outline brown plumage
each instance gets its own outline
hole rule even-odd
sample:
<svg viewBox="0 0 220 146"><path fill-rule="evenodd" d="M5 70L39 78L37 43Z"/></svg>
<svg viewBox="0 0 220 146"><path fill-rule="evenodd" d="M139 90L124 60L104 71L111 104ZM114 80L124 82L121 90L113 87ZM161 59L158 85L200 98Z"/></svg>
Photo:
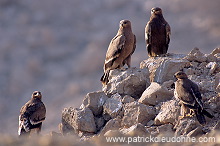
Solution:
<svg viewBox="0 0 220 146"><path fill-rule="evenodd" d="M204 109L202 99L201 93L200 93L198 85L188 79L187 75L184 72L180 71L176 73L175 74L175 78L176 76L177 80L175 83L175 94L181 101L181 118L183 118L187 116L193 116L192 113L196 113L195 114L200 124L205 124L206 122L204 115L205 115L210 118L213 118L213 116Z"/></svg>
<svg viewBox="0 0 220 146"><path fill-rule="evenodd" d="M147 46L146 47L148 52L148 56L150 57L154 57L162 55L167 53L168 47L169 46L171 30L169 25L164 18L162 13L162 9L157 7L155 7L151 9L151 15L150 20L147 24L145 28L145 38Z"/></svg>
<svg viewBox="0 0 220 146"><path fill-rule="evenodd" d="M20 111L19 119L19 123L18 134L19 136L24 135L29 135L31 131L32 130L36 130L38 134L41 130L42 123L45 119L46 113L46 108L44 104L41 99L42 99L42 97L41 92L37 91L34 91L30 100L23 106L22 107Z"/></svg>
<svg viewBox="0 0 220 146"><path fill-rule="evenodd" d="M110 70L111 70L123 67L126 63L129 68L131 65L131 56L135 50L136 46L136 38L134 34L132 32L131 26L131 22L128 20L121 20L119 25L119 29L116 35L111 41L108 48L104 65L104 73L102 77L101 78L101 82L106 85L108 83L108 79Z"/></svg>

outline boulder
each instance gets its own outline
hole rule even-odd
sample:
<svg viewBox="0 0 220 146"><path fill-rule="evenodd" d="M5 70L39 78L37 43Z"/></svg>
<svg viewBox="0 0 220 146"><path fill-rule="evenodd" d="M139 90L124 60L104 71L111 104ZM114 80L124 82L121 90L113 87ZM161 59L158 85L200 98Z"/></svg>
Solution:
<svg viewBox="0 0 220 146"><path fill-rule="evenodd" d="M104 135L107 131L112 130L118 130L121 126L121 119L119 118L116 118L109 120L103 128L99 134L100 135Z"/></svg>
<svg viewBox="0 0 220 146"><path fill-rule="evenodd" d="M182 135L187 136L188 134L188 136L192 135L196 135L196 131L201 129L202 128L200 124L199 123L196 118L197 117L193 117L191 118L186 118L179 120L180 121L176 124L174 128L176 129L175 134L175 136L179 136ZM198 128L197 130L194 129ZM201 127L201 128L200 128L197 127ZM195 130L194 132L192 131Z"/></svg>
<svg viewBox="0 0 220 146"><path fill-rule="evenodd" d="M220 73L217 73L215 76L215 91L219 93L220 93Z"/></svg>
<svg viewBox="0 0 220 146"><path fill-rule="evenodd" d="M63 126L67 124L75 130L75 132L79 133L79 131L84 132L95 133L96 131L96 126L93 113L92 112L89 108L86 107L82 109L75 108L69 107L71 108L64 108L64 110L62 112L62 122Z"/></svg>
<svg viewBox="0 0 220 146"><path fill-rule="evenodd" d="M105 123L105 121L103 117L102 116L100 117L95 117L95 122L97 130L98 132L102 127L103 129L103 127Z"/></svg>
<svg viewBox="0 0 220 146"><path fill-rule="evenodd" d="M162 103L161 108L158 115L156 116L155 121L155 125L170 124L168 123L174 124L176 123L180 114L180 110L179 101L175 99L165 102Z"/></svg>
<svg viewBox="0 0 220 146"><path fill-rule="evenodd" d="M124 135L118 130L111 130L107 131L104 135L104 137L121 137Z"/></svg>
<svg viewBox="0 0 220 146"><path fill-rule="evenodd" d="M148 87L150 83L149 80L149 71L146 69L129 68L125 70L116 69L110 71L109 80L108 84L104 86L103 87L103 91L107 94L114 94L118 93L121 95L129 95L135 98L139 98L143 92L146 88L147 85Z"/></svg>
<svg viewBox="0 0 220 146"><path fill-rule="evenodd" d="M121 110L122 106L122 101L121 103L122 97L117 93L113 95L112 94L111 98L108 98L103 106L104 109L103 112L104 115L108 115L112 118L114 118L118 115Z"/></svg>
<svg viewBox="0 0 220 146"><path fill-rule="evenodd" d="M157 128L159 132L160 133L166 132L164 133L169 132L173 132L173 127L175 127L171 124L165 124L163 125L157 127Z"/></svg>
<svg viewBox="0 0 220 146"><path fill-rule="evenodd" d="M141 62L140 64L140 68L145 69L143 68L148 68L150 73L150 81L153 82L161 83L161 84L166 81L172 80L174 79L173 75L178 71L190 65L189 61L182 58L186 55L176 54L170 54L170 56L166 57L156 57L154 58L152 57L148 59Z"/></svg>
<svg viewBox="0 0 220 146"><path fill-rule="evenodd" d="M154 107L145 105L135 101L130 103L125 104L124 109L124 116L123 116L121 125L126 127L130 127L135 124L140 123L144 125L145 125L151 120L155 117L155 109Z"/></svg>
<svg viewBox="0 0 220 146"><path fill-rule="evenodd" d="M212 54L205 54L206 59L207 57L207 62L216 62L217 61L217 57L213 55L216 55L214 54L210 53Z"/></svg>
<svg viewBox="0 0 220 146"><path fill-rule="evenodd" d="M213 55L220 54L220 48L217 48L215 49L210 53Z"/></svg>
<svg viewBox="0 0 220 146"><path fill-rule="evenodd" d="M188 59L186 60L193 62L191 61L201 62L205 62L207 59L205 55L206 54L204 54L201 52L200 52L199 48L195 48L184 58L186 59Z"/></svg>
<svg viewBox="0 0 220 146"><path fill-rule="evenodd" d="M152 82L150 86L144 91L142 95L138 101L138 102L148 105L156 105L161 102L166 101L170 99L174 96L174 91L172 90L168 90L167 86L164 86L167 84L162 85L162 86L159 84L155 82ZM172 83L174 83L173 80Z"/></svg>
<svg viewBox="0 0 220 146"><path fill-rule="evenodd" d="M188 133L187 136L188 137L194 137L201 136L203 133L204 135L203 128L204 127L200 126L198 127L197 127L193 130Z"/></svg>
<svg viewBox="0 0 220 146"><path fill-rule="evenodd" d="M128 128L124 128L120 130L124 135L132 137L137 136L145 136L149 134L150 134L146 129L144 125L140 123L138 123Z"/></svg>
<svg viewBox="0 0 220 146"><path fill-rule="evenodd" d="M87 107L92 111L95 116L102 114L103 108L103 106L105 102L108 98L103 91L99 91L97 92L92 92L87 94L83 100L82 104L80 108Z"/></svg>
<svg viewBox="0 0 220 146"><path fill-rule="evenodd" d="M209 62L206 66L209 70L209 75L212 75L215 71L217 69L218 65L216 62Z"/></svg>
<svg viewBox="0 0 220 146"><path fill-rule="evenodd" d="M122 103L129 103L134 101L136 100L132 97L128 95L125 95L122 100Z"/></svg>

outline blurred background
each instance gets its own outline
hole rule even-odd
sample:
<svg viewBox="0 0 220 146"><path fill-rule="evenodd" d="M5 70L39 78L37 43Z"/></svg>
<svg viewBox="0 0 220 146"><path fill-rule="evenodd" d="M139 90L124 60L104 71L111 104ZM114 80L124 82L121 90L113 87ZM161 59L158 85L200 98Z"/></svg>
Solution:
<svg viewBox="0 0 220 146"><path fill-rule="evenodd" d="M123 19L129 19L132 23L133 32L137 38L137 47L135 52L132 57L132 67L139 67L139 63L143 60L148 58L145 47L144 32L145 26L149 19L150 15L150 9L156 6L161 7L165 18L171 26L171 41L168 53L187 53L195 47L200 48L203 53L209 53L215 48L220 46L220 4L219 0L190 0L186 1L178 0L159 0L155 1L151 0L97 0L0 0L0 106L0 133L15 135L17 134L18 120L19 110L30 98L33 91L38 90L42 92L44 102L47 108L47 116L46 120L43 124L42 132L47 133L51 131L59 131L57 126L61 121L61 112L64 107L79 107L85 95L89 92L101 90L100 78L103 72L103 65L107 48L110 41L115 35L118 29L119 21Z"/></svg>

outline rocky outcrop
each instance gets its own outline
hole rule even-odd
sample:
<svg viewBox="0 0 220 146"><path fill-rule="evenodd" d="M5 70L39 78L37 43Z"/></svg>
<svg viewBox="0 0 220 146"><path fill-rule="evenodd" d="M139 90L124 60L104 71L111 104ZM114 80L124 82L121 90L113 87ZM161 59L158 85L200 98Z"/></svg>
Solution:
<svg viewBox="0 0 220 146"><path fill-rule="evenodd" d="M116 135L121 136L145 136L150 135L157 136L169 134L169 136L178 136L182 135L187 136L199 136L219 128L220 106L220 96L219 92L220 88L220 57L219 49L215 49L211 54L203 54L198 48L194 48L188 55L169 54L165 57L160 57L150 58L141 62L141 69L133 68L111 70L109 78L109 83L103 87L103 91L93 92L86 95L80 108L65 108L62 113L62 120L61 129L63 134L68 133L76 133L80 136L85 137L91 137L92 134L94 137L107 136L112 136ZM213 119L206 118L207 122L205 126L200 125L195 117L180 119L180 107L179 100L174 97L174 84L175 80L173 77L174 73L180 70L183 70L191 80L198 84L204 103L204 108L216 117Z"/></svg>

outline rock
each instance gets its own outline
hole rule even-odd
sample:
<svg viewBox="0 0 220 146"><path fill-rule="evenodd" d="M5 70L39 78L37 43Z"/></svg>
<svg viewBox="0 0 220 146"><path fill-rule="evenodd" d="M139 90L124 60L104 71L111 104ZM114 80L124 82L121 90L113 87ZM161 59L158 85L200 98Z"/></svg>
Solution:
<svg viewBox="0 0 220 146"><path fill-rule="evenodd" d="M220 93L220 73L217 73L215 76L215 91L219 93Z"/></svg>
<svg viewBox="0 0 220 146"><path fill-rule="evenodd" d="M152 57L148 59L141 62L140 64L140 68L148 68L150 73L150 81L153 82L161 83L161 84L166 81L172 80L174 79L173 75L178 71L184 68L185 67L189 66L189 61L185 59L181 59L185 56L184 55L176 54L172 54L171 56L165 57L156 57L154 58Z"/></svg>
<svg viewBox="0 0 220 146"><path fill-rule="evenodd" d="M150 133L146 130L145 126L139 123L136 124L128 128L124 128L120 130L121 132L122 133L126 135L127 136L133 137L136 136L134 137L141 136L145 136L149 134Z"/></svg>
<svg viewBox="0 0 220 146"><path fill-rule="evenodd" d="M125 95L122 100L122 103L129 103L134 101L136 100L132 97L128 95Z"/></svg>
<svg viewBox="0 0 220 146"><path fill-rule="evenodd" d="M156 125L169 124L169 123L174 124L176 123L180 114L180 110L179 101L178 101L175 99L162 103L161 108L159 113L156 117L155 119L155 123Z"/></svg>
<svg viewBox="0 0 220 146"><path fill-rule="evenodd" d="M121 101L122 97L117 93L113 95L110 97L112 98L108 98L103 106L104 110L103 109L103 114L105 115L107 115L105 114L110 115L111 118L115 118L119 113L120 112L122 107L122 103Z"/></svg>
<svg viewBox="0 0 220 146"><path fill-rule="evenodd" d="M215 125L213 129L216 130L220 131L220 121L218 121L216 125Z"/></svg>
<svg viewBox="0 0 220 146"><path fill-rule="evenodd" d="M107 131L112 130L118 130L121 126L121 119L119 118L116 118L109 120L106 124L101 131L99 135L104 135Z"/></svg>
<svg viewBox="0 0 220 146"><path fill-rule="evenodd" d="M80 108L87 107L92 111L95 116L96 116L101 114L103 110L103 106L105 102L108 98L103 91L100 91L96 92L92 92L87 94L83 100L83 102Z"/></svg>
<svg viewBox="0 0 220 146"><path fill-rule="evenodd" d="M118 130L111 130L107 131L104 135L106 137L121 137L124 135Z"/></svg>
<svg viewBox="0 0 220 146"><path fill-rule="evenodd" d="M158 135L159 133L158 128L155 126L150 126L152 127L148 127L146 128L149 133L154 136Z"/></svg>
<svg viewBox="0 0 220 146"><path fill-rule="evenodd" d="M211 62L207 64L206 67L211 70L209 70L209 75L212 75L215 71L217 69L218 65L216 62Z"/></svg>
<svg viewBox="0 0 220 146"><path fill-rule="evenodd" d="M206 56L201 52L200 51L198 48L194 48L184 59L187 59L189 61L204 62L207 60Z"/></svg>
<svg viewBox="0 0 220 146"><path fill-rule="evenodd" d="M154 121L152 120L150 120L147 124L147 126L151 126L154 125Z"/></svg>
<svg viewBox="0 0 220 146"><path fill-rule="evenodd" d="M105 121L103 117L95 117L96 128L98 132L102 127L103 129L103 127L105 123Z"/></svg>
<svg viewBox="0 0 220 146"><path fill-rule="evenodd" d="M166 124L164 125L158 126L157 129L159 133L173 133L174 132L173 129L174 126L171 124Z"/></svg>
<svg viewBox="0 0 220 146"><path fill-rule="evenodd" d="M180 122L176 124L174 128L176 129L175 134L175 136L179 136L182 135L187 136L188 133L190 135L189 133L194 130L199 127L201 127L199 123L196 118L197 117L193 117L191 118L185 118L179 121ZM190 133L192 134L194 132Z"/></svg>
<svg viewBox="0 0 220 146"><path fill-rule="evenodd" d="M213 55L220 54L220 48L217 48L213 50L211 54Z"/></svg>
<svg viewBox="0 0 220 146"><path fill-rule="evenodd" d="M201 136L203 133L202 127L200 126L191 131L187 134L187 137L194 137Z"/></svg>
<svg viewBox="0 0 220 146"><path fill-rule="evenodd" d="M217 57L212 54L205 54L206 59L207 57L207 62L216 62L217 61Z"/></svg>
<svg viewBox="0 0 220 146"><path fill-rule="evenodd" d="M103 87L103 91L107 94L113 94L118 93L121 95L129 95L135 98L139 98L143 92L146 88L147 85L148 87L150 83L149 80L149 71L146 69L129 68L123 71L119 69L117 69L110 71L109 80L108 84L104 86Z"/></svg>
<svg viewBox="0 0 220 146"><path fill-rule="evenodd" d="M155 111L154 107L145 105L135 101L130 103L125 104L124 109L124 117L122 119L122 123L121 125L126 127L130 127L135 124L140 123L144 125L145 125L151 120L155 117Z"/></svg>
<svg viewBox="0 0 220 146"><path fill-rule="evenodd" d="M67 124L72 127L75 131L76 132L78 133L79 131L84 132L95 133L96 131L96 127L93 113L92 112L89 108L86 107L82 109L75 108L69 107L71 108L65 108L62 113L62 123L63 125Z"/></svg>
<svg viewBox="0 0 220 146"><path fill-rule="evenodd" d="M138 102L148 105L156 105L161 102L171 99L174 95L174 92L173 91L169 91L166 86L161 85L155 82L152 82L150 86L144 91L142 95L138 101Z"/></svg>

